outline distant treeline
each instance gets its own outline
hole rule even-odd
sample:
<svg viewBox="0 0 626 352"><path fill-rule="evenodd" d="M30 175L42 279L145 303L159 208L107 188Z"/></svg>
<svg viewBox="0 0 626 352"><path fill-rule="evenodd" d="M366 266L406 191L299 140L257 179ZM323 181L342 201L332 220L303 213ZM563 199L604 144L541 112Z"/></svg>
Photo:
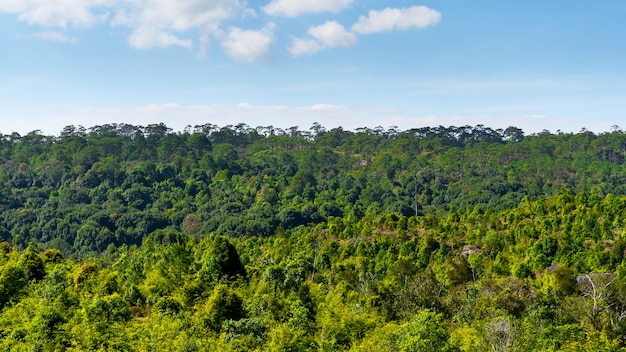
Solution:
<svg viewBox="0 0 626 352"><path fill-rule="evenodd" d="M163 124L140 126L128 124L109 124L91 127L66 126L57 137L34 131L23 136L16 133L0 137L0 237L24 248L29 242L60 248L67 253L99 252L124 244L140 244L143 237L156 230L170 227L176 229L189 228L198 233L215 233L229 236L252 235L267 236L302 225L323 223L331 217L361 218L366 214L396 213L406 216L446 213L451 210L473 207L501 210L516 207L525 196L531 199L555 194L564 189L601 196L626 194L626 135L616 125L611 132L597 134L584 130L575 134L543 132L527 136L519 128L493 129L484 126L428 127L401 131L394 127L360 128L350 132L341 128L327 129L316 123L307 130L275 128L271 126L252 128L244 124L220 127L212 124L198 125L175 132Z"/></svg>

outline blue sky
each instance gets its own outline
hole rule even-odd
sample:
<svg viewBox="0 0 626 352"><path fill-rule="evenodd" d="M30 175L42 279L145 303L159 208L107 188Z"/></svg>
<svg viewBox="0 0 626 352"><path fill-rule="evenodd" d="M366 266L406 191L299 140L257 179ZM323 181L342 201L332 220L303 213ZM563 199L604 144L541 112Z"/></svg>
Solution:
<svg viewBox="0 0 626 352"><path fill-rule="evenodd" d="M252 127L264 126L309 128L316 121L328 128L341 126L345 128L398 126L401 130L424 126L481 124L494 128L519 127L529 134L543 130L577 132L584 128L596 132L610 131L613 124L626 128L626 4L623 0L589 1L492 1L474 0L390 1L356 0L109 0L1 0L0 5L0 133L23 133L38 129L56 135L68 124L90 126L118 122L142 125L163 122L175 130L208 122L222 126L244 122Z"/></svg>

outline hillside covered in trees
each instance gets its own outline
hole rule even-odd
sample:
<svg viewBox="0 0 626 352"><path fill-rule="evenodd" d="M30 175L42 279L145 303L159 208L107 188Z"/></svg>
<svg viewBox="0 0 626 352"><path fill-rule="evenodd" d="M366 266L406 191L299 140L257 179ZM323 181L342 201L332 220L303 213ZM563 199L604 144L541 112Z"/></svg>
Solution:
<svg viewBox="0 0 626 352"><path fill-rule="evenodd" d="M610 132L597 134L584 130L576 134L545 131L531 136L514 127L500 130L477 126L423 128L404 131L393 128L330 129L315 124L309 129L202 125L175 132L162 124L143 126L112 124L88 128L68 126L56 137L36 132L0 136L0 259L0 347L4 350L243 350L498 351L619 350L626 347L626 269L622 263L626 246L626 134L616 126Z"/></svg>

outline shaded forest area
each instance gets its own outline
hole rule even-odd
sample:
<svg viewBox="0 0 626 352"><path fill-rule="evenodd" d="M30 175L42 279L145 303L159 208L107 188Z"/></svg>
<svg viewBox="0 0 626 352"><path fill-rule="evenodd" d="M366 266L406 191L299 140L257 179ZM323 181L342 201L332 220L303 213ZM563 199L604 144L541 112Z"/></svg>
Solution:
<svg viewBox="0 0 626 352"><path fill-rule="evenodd" d="M626 346L626 268L623 263L626 246L626 134L616 126L608 133L540 133L529 135L514 127L496 131L485 126L439 127L400 131L396 128L327 129L315 123L308 131L267 127L201 125L174 132L162 124L143 126L113 124L88 128L68 126L56 137L37 132L1 136L0 152L0 262L0 348L7 350L117 350L246 351L250 350L387 351L619 351Z"/></svg>

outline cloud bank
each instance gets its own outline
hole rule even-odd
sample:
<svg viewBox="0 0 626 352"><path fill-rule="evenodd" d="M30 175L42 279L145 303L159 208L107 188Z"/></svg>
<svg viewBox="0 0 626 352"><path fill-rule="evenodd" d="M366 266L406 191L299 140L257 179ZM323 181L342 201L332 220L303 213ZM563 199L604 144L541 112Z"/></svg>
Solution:
<svg viewBox="0 0 626 352"><path fill-rule="evenodd" d="M183 34L188 31L195 29L203 33L218 33L222 22L243 15L246 9L246 4L238 0L179 0L175 1L165 0L126 0L117 10L111 22L112 25L121 25L129 27L133 30L128 40L131 46L144 49L154 47L163 47L176 45L188 48L192 48L192 40L180 38L179 33Z"/></svg>
<svg viewBox="0 0 626 352"><path fill-rule="evenodd" d="M212 40L218 41L225 54L235 60L242 62L268 61L271 57L271 46L275 41L275 26L272 20L265 20L266 24L262 28L244 29L231 23L258 16L257 12L244 0L58 0L51 1L35 0L1 0L0 13L15 14L19 20L46 29L31 36L41 39L65 43L77 43L77 37L68 33L98 25L129 29L127 40L129 47L144 50L156 48L179 47L197 51L202 56ZM287 50L292 56L313 55L325 49L354 47L357 42L357 35L423 28L439 24L441 13L424 6L414 6L406 8L390 8L369 11L367 16L362 16L348 29L335 20L329 20L319 25L309 27L306 37L293 36L291 43ZM354 0L273 0L259 8L266 16L292 18L309 14L326 13L337 13L349 8Z"/></svg>
<svg viewBox="0 0 626 352"><path fill-rule="evenodd" d="M194 42L198 41L197 48L200 52L205 48L206 38L213 37L222 40L222 46L227 54L237 60L247 62L266 59L268 43L272 43L267 32L268 26L261 30L246 30L230 27L226 36L221 28L225 21L254 16L255 11L247 7L247 2L238 0L56 0L52 1L30 0L2 0L0 4L0 13L16 14L19 20L35 26L61 29L52 31L44 31L35 35L37 38L60 42L76 42L75 38L66 34L66 31L88 28L98 24L107 24L112 27L125 27L131 30L127 40L131 47L138 49L162 48L176 46L194 50ZM241 44L251 43L255 39L254 48L242 49ZM199 33L200 39L196 40L192 37L193 33Z"/></svg>

